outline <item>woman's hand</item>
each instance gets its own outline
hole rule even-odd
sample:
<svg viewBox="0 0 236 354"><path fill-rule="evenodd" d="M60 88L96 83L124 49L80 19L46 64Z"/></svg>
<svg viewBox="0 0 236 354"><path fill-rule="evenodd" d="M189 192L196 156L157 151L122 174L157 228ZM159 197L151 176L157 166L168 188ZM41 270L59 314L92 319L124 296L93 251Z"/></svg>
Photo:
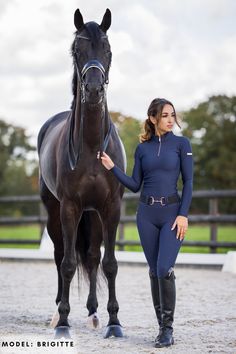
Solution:
<svg viewBox="0 0 236 354"><path fill-rule="evenodd" d="M109 170L114 167L114 164L110 157L109 157L104 151L102 156L101 156L101 160L104 167L108 170ZM100 157L100 152L98 152L97 155L97 159L99 159Z"/></svg>
<svg viewBox="0 0 236 354"><path fill-rule="evenodd" d="M186 232L188 228L188 218L180 215L178 216L177 216L173 225L172 226L171 230L174 230L177 225L177 232L176 236L177 240L178 238L182 241L184 239Z"/></svg>

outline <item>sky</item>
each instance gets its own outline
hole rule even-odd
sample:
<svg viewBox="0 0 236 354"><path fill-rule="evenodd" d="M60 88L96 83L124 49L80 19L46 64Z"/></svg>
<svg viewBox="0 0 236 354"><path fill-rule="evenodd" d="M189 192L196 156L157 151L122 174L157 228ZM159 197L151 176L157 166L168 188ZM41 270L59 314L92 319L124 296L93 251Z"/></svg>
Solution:
<svg viewBox="0 0 236 354"><path fill-rule="evenodd" d="M28 134L35 138L40 127L49 117L61 111L69 109L72 98L71 88L72 68L72 59L70 55L70 48L75 30L73 18L75 10L79 7L85 22L94 21L100 24L107 7L112 11L112 24L107 33L113 54L108 91L108 108L142 120L146 119L147 107L154 97L165 97L173 102L177 111L188 110L214 94L236 95L236 28L235 24L236 0L105 0L101 1L93 0L67 0L0 0L0 118L10 123L26 128Z"/></svg>

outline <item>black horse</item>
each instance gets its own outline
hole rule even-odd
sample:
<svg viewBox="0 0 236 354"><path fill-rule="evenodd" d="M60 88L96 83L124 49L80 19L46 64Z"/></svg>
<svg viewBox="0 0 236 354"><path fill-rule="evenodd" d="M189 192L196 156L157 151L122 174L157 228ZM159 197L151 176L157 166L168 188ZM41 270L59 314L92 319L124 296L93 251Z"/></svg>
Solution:
<svg viewBox="0 0 236 354"><path fill-rule="evenodd" d="M98 305L96 290L97 270L101 259L100 245L104 242L104 256L102 260L102 267L108 282L109 298L107 307L109 318L105 336L122 336L122 331L117 315L119 308L115 291L115 281L118 267L114 252L117 226L119 221L121 200L124 190L113 175L105 169L97 158L97 152L106 150L120 168L124 169L126 161L123 145L109 116L106 98L106 90L108 82L108 75L111 62L111 51L106 33L111 24L111 11L107 9L100 25L94 22L84 24L82 16L78 8L74 15L74 23L77 30L71 48L74 70L72 85L73 99L71 110L57 114L47 121L40 130L38 138L38 150L40 165L40 194L48 213L47 230L54 244L54 255L58 273L58 290L56 301L58 306L59 318L56 327L56 334L58 338L63 330L63 336L69 335L68 315L70 311L69 298L70 284L77 267L82 266L88 276L90 287L87 302L88 315L92 318L95 328L98 324L97 309Z"/></svg>

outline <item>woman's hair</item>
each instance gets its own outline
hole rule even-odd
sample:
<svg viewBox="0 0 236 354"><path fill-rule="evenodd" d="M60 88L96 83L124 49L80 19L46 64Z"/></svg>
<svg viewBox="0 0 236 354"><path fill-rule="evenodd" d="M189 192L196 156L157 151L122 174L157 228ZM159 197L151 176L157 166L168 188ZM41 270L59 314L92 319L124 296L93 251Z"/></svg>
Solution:
<svg viewBox="0 0 236 354"><path fill-rule="evenodd" d="M150 104L148 108L147 115L149 117L145 120L143 130L144 128L144 133L140 134L139 136L140 142L144 142L150 140L153 135L155 135L155 127L153 123L151 122L150 118L151 116L157 118L157 123L160 121L163 109L166 104L171 105L173 108L175 116L175 120L176 124L180 127L180 126L177 120L176 113L174 106L171 102L163 98L155 98Z"/></svg>

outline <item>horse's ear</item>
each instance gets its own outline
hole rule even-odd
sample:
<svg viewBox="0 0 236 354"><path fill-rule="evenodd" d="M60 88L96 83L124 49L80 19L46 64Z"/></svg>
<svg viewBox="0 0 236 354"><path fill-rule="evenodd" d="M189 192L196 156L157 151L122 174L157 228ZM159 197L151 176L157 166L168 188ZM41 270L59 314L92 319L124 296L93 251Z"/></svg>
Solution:
<svg viewBox="0 0 236 354"><path fill-rule="evenodd" d="M84 23L82 15L79 9L77 9L74 14L74 24L78 31L81 31L83 29L84 25Z"/></svg>
<svg viewBox="0 0 236 354"><path fill-rule="evenodd" d="M106 32L109 28L111 24L111 11L108 9L106 9L106 11L103 17L103 19L100 25L101 30L106 33Z"/></svg>

